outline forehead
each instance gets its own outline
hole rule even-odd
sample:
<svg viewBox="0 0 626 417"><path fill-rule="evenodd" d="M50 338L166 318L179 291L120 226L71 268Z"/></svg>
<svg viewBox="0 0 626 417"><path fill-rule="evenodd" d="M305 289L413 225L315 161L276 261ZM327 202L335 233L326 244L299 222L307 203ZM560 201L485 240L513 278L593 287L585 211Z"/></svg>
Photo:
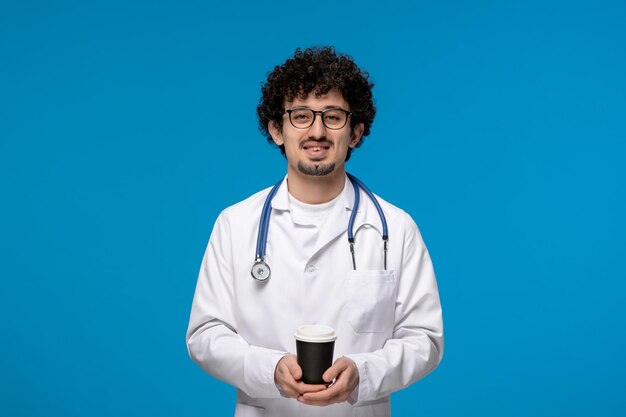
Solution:
<svg viewBox="0 0 626 417"><path fill-rule="evenodd" d="M329 107L340 107L349 110L349 105L339 90L335 89L331 89L325 94L317 97L312 90L306 98L295 97L293 101L285 101L285 108L300 107L298 106L308 107L314 109L323 109Z"/></svg>

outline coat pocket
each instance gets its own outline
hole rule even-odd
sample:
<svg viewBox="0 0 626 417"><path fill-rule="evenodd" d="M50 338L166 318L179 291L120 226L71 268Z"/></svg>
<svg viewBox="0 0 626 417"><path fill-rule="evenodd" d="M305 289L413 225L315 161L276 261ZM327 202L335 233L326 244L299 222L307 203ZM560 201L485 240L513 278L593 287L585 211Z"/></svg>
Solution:
<svg viewBox="0 0 626 417"><path fill-rule="evenodd" d="M348 296L348 320L355 332L360 333L375 333L391 331L394 322L395 300L397 289L397 281L393 270L351 270L346 282L346 288Z"/></svg>

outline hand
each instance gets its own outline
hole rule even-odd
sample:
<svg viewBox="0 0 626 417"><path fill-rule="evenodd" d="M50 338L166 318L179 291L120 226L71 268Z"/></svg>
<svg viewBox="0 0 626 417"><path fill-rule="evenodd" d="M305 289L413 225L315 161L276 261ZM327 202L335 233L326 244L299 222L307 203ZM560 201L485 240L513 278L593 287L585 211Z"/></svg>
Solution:
<svg viewBox="0 0 626 417"><path fill-rule="evenodd" d="M327 389L326 385L322 384L316 385L303 383L300 379L302 376L302 371L299 365L298 365L296 356L292 354L286 354L277 364L274 377L276 385L283 394L290 398L300 398L304 393L315 392Z"/></svg>
<svg viewBox="0 0 626 417"><path fill-rule="evenodd" d="M330 404L343 402L347 400L350 394L359 384L359 375L357 366L351 359L344 357L339 359L324 373L322 378L329 383L335 379L335 381L328 389L303 393L297 400L303 403L310 405L325 406Z"/></svg>

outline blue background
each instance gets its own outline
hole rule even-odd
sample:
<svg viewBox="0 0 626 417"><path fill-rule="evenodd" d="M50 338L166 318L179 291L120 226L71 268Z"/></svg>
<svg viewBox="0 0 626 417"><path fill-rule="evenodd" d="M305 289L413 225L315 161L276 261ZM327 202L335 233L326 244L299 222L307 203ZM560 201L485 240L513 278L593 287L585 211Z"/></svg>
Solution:
<svg viewBox="0 0 626 417"><path fill-rule="evenodd" d="M275 182L285 171L284 159L257 131L255 109L265 75L298 47L332 43L372 74L379 111L371 134L347 166L381 196L408 211L418 223L434 260L444 309L447 349L439 370L393 397L393 415L483 416L624 415L625 331L626 175L626 5L622 2L485 1L395 2L330 1L296 2L54 1L0 1L0 414L4 416L233 415L234 389L204 374L187 356L184 338L200 260L218 211Z"/></svg>

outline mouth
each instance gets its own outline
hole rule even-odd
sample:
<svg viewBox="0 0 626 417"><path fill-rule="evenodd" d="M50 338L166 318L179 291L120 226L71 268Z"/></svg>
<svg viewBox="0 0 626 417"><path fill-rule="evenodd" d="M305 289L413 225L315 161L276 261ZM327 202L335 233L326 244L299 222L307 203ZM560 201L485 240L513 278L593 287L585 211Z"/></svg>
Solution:
<svg viewBox="0 0 626 417"><path fill-rule="evenodd" d="M332 144L328 142L313 142L309 141L304 143L301 147L305 152L310 159L315 160L319 160L325 158L332 146Z"/></svg>

